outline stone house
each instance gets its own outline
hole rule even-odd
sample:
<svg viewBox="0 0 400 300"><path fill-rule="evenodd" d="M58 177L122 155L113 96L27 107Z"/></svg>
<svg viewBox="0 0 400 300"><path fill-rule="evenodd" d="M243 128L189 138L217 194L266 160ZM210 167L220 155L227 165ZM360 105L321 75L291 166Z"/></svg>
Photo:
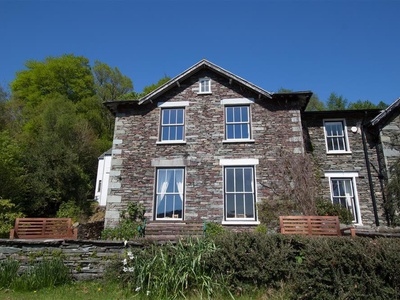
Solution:
<svg viewBox="0 0 400 300"><path fill-rule="evenodd" d="M269 189L272 183L284 190L284 184L280 185L271 165L283 150L296 155L302 155L312 149L320 162L323 197L346 206L353 211L355 224L373 226L384 220L379 175L374 174L367 165L365 150L372 164L380 165L376 149L371 147L374 135L365 129L366 124L380 115L378 110L335 112L304 112L312 93L308 91L285 93L271 93L206 60L202 60L140 100L116 101L105 103L116 117L109 185L107 199L105 227L113 227L118 224L120 211L132 200L144 204L147 220L156 221L207 220L234 227L253 226L258 225L257 202L275 198L278 191Z"/></svg>

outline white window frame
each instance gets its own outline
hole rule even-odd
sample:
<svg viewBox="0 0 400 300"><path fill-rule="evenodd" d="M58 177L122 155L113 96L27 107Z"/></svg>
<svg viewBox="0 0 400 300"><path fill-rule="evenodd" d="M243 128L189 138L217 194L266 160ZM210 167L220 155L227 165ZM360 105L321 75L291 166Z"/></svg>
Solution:
<svg viewBox="0 0 400 300"><path fill-rule="evenodd" d="M254 142L254 139L252 139L253 134L252 131L252 119L251 106L254 102L254 98L233 98L231 99L222 99L220 104L224 106L224 138L223 143L237 143L250 142ZM248 122L245 122L248 124L249 132L249 137L247 138L228 138L227 135L227 108L230 107L242 107L240 106L244 106L248 107Z"/></svg>
<svg viewBox="0 0 400 300"><path fill-rule="evenodd" d="M186 171L185 167L177 166L171 166L167 167L157 167L155 171L155 187L154 210L154 220L173 221L177 221L185 219L184 218L185 202L185 187ZM159 171L163 170L182 170L182 175L181 190L175 190L174 192L170 192L159 190L159 185L160 175ZM159 196L161 196L161 202L167 195L172 195L175 197L180 196L182 203L181 216L176 215L172 213L171 217L158 217L158 210L157 210L159 203ZM164 205L165 207L164 214L166 214L165 208L166 209L167 199L165 199ZM175 210L175 198L173 204ZM167 186L165 189L167 189L168 185Z"/></svg>
<svg viewBox="0 0 400 300"><path fill-rule="evenodd" d="M160 102L156 105L161 109L160 112L160 118L159 135L158 139L157 144L182 144L186 143L186 109L189 105L189 101L178 101L174 102ZM164 125L162 124L163 120L163 110L166 109L170 109L168 108L177 109L183 109L183 139L173 140L163 140L162 137L162 129Z"/></svg>
<svg viewBox="0 0 400 300"><path fill-rule="evenodd" d="M332 204L334 200L333 182L331 181L336 180L351 180L353 192L353 199L347 199L347 203L351 201L351 206L353 207L352 211L354 219L353 220L353 224L358 225L362 225L360 206L357 188L356 180L359 176L358 172L326 172L325 177L329 179L330 197ZM350 197L350 195L348 196L345 197Z"/></svg>
<svg viewBox="0 0 400 300"><path fill-rule="evenodd" d="M257 188L256 167L259 163L259 159L248 159L220 159L220 165L222 166L223 186L223 190L222 190L224 202L223 217L222 224L229 225L237 224L246 225L256 225L261 223L256 219L258 218L257 209ZM226 204L226 172L227 168L236 168L243 168L247 167L252 168L253 184L252 182L253 188L253 194L254 216L251 218L242 217L244 218L227 218Z"/></svg>
<svg viewBox="0 0 400 300"><path fill-rule="evenodd" d="M199 89L198 94L210 94L212 93L211 84L211 79L207 77L204 77L199 79ZM204 83L207 82L207 85L208 89L203 91Z"/></svg>
<svg viewBox="0 0 400 300"><path fill-rule="evenodd" d="M345 119L325 119L324 121L323 119L324 135L325 139L326 151L329 154L346 154L351 153L350 148L348 137L347 127ZM343 131L343 137L337 136L335 136L329 137L326 129L326 125L330 123L341 123ZM339 139L339 138L343 139L345 149L341 150L330 150L329 147L328 142L328 138L334 138Z"/></svg>

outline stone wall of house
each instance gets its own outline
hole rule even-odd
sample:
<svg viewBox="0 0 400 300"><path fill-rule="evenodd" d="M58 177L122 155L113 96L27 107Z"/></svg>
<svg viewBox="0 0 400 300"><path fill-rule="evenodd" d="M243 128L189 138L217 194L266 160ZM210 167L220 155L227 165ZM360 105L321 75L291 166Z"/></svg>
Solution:
<svg viewBox="0 0 400 300"><path fill-rule="evenodd" d="M223 216L223 169L219 163L221 159L259 159L259 165L256 166L257 200L273 197L269 185L274 178L274 170L269 162L276 160L276 154L285 149L296 155L304 150L300 112L298 104L285 100L259 99L259 95L234 83L230 83L228 79L208 70L202 70L195 75L181 82L177 87L151 103L139 106L119 112L116 117L113 147L113 158L110 176L109 196L107 202L106 227L113 227L118 223L119 213L131 200L143 203L146 209L146 217L150 220L154 218L155 166L157 162L170 160L172 164L176 161L185 166L186 177L184 211L184 218L188 220L204 219L210 221L222 222ZM224 143L224 107L221 103L221 99L231 99L233 98L255 98L255 103L251 104L251 122L253 142L239 143ZM157 101L189 101L185 116L186 144L157 144L159 133L160 115L161 109L157 107ZM212 94L197 95L199 77L211 77Z"/></svg>
<svg viewBox="0 0 400 300"><path fill-rule="evenodd" d="M331 171L340 172L357 172L356 185L361 214L362 224L366 226L376 226L373 204L369 179L367 169L366 158L364 150L361 125L364 117L362 114L358 116L348 113L339 112L334 114L317 114L307 113L304 115L303 122L309 144L308 147L312 151L320 166L321 182L321 197L326 200L330 200L331 195L329 183L329 179L323 173ZM328 154L326 148L323 121L325 119L345 119L347 127L347 134L351 153L341 154ZM371 166L372 184L377 206L377 212L380 225L385 225L386 223L383 207L382 192L379 179L379 167L377 153L373 143L366 135L366 141L369 161Z"/></svg>
<svg viewBox="0 0 400 300"><path fill-rule="evenodd" d="M9 258L20 261L21 268L25 268L34 262L42 260L44 258L61 258L65 265L69 267L74 278L78 280L89 280L103 277L104 272L109 264L116 260L123 260L121 258L128 247L142 247L141 243L128 242L126 247L123 242L85 240L50 240L46 241L30 240L12 240L0 239L0 261Z"/></svg>
<svg viewBox="0 0 400 300"><path fill-rule="evenodd" d="M389 122L386 126L381 129L380 134L380 138L382 145L383 156L385 160L385 164L388 177L390 178L390 174L391 168L398 159L399 159L400 155L400 115L397 115L394 119Z"/></svg>

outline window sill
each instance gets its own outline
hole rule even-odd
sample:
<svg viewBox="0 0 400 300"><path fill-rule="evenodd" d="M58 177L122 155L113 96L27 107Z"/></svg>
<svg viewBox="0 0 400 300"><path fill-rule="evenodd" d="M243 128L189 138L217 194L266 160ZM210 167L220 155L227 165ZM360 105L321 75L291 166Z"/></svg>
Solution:
<svg viewBox="0 0 400 300"><path fill-rule="evenodd" d="M196 94L201 95L208 95L213 93L211 92L199 92Z"/></svg>
<svg viewBox="0 0 400 300"><path fill-rule="evenodd" d="M231 139L227 140L223 140L222 143L226 144L229 143L255 143L255 140L253 139Z"/></svg>
<svg viewBox="0 0 400 300"><path fill-rule="evenodd" d="M177 144L186 144L186 141L185 140L181 141L182 140L178 140L176 141L157 141L156 144L158 145L162 145Z"/></svg>
<svg viewBox="0 0 400 300"><path fill-rule="evenodd" d="M221 224L224 225L259 225L260 223L260 221L242 220L233 221L229 220L230 221L222 221Z"/></svg>
<svg viewBox="0 0 400 300"><path fill-rule="evenodd" d="M352 152L350 151L329 151L328 150L327 155L333 155L348 154L352 154Z"/></svg>

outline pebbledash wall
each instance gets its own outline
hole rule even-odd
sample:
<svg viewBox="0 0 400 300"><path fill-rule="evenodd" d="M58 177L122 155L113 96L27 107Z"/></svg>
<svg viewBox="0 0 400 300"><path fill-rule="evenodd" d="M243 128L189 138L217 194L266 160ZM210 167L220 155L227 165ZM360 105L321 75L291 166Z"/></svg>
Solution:
<svg viewBox="0 0 400 300"><path fill-rule="evenodd" d="M155 171L156 167L169 165L185 167L184 219L191 220L223 221L223 169L219 162L224 159L248 159L259 160L256 169L256 197L259 202L263 198L272 197L270 189L265 188L275 175L268 166L268 162L275 159L277 152L284 147L296 154L302 153L304 148L299 102L292 99L260 99L258 94L237 84L229 82L229 79L209 70L205 69L179 83L179 86L164 94L153 103L128 106L117 111L112 154L113 153L105 227L114 227L118 223L120 211L124 209L129 202L135 201L145 204L146 216L151 221L154 217L154 205ZM220 102L225 99L247 99L252 102L250 106L251 115L252 141L236 143L224 143L224 105ZM186 142L182 144L165 144L157 143L159 138L160 110L156 102L185 102L185 130ZM198 82L201 77L211 78L212 94L198 94Z"/></svg>
<svg viewBox="0 0 400 300"><path fill-rule="evenodd" d="M73 276L77 280L89 280L102 278L107 267L110 263L116 260L121 260L125 251L130 247L143 247L143 244L134 242L128 242L125 246L124 242L91 240L13 240L0 239L0 261L9 258L20 261L22 269L28 266L33 262L42 260L44 258L58 257L62 259L65 265L69 267Z"/></svg>

